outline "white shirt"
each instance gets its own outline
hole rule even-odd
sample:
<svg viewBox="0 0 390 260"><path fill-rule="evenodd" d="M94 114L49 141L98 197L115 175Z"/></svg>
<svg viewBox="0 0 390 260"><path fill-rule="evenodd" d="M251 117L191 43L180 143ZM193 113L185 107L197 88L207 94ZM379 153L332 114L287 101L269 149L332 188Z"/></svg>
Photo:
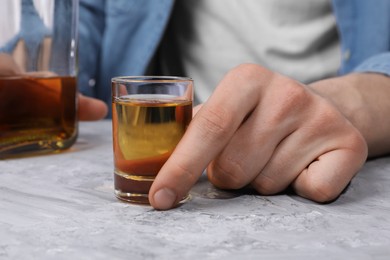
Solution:
<svg viewBox="0 0 390 260"><path fill-rule="evenodd" d="M204 102L224 75L232 68L242 63L253 63L260 64L305 83L335 75L340 65L340 51L335 19L331 9L331 0L182 0L178 0L169 29L171 33L164 43L166 46L170 44L175 47L167 52L163 53L163 59L173 59L178 55L184 73L195 80L195 97L198 102Z"/></svg>

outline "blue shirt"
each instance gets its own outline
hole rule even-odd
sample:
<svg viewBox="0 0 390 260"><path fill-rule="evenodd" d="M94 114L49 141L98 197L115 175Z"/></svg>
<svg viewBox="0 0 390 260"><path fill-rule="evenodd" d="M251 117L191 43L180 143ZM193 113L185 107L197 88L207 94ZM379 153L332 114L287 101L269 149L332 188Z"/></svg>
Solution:
<svg viewBox="0 0 390 260"><path fill-rule="evenodd" d="M169 18L174 2L173 0L145 0L141 1L133 0L80 0L80 9L79 68L79 88L82 93L99 98L110 104L111 100L110 96L111 92L110 83L112 77L127 75L140 75L144 74L158 46ZM333 0L333 7L339 31L342 55L340 75L352 72L370 72L386 74L390 76L390 0Z"/></svg>

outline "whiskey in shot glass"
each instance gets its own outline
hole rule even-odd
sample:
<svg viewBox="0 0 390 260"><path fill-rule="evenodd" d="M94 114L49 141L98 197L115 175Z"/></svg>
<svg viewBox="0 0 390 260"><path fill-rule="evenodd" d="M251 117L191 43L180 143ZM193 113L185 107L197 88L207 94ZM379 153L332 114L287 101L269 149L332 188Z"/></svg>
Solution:
<svg viewBox="0 0 390 260"><path fill-rule="evenodd" d="M161 168L169 157L184 134L192 118L193 86L193 82L190 78L172 77L159 77L150 76L146 77L117 77L112 80L112 104L114 167L114 179L115 193L118 198L125 201L149 205L148 192L156 176Z"/></svg>

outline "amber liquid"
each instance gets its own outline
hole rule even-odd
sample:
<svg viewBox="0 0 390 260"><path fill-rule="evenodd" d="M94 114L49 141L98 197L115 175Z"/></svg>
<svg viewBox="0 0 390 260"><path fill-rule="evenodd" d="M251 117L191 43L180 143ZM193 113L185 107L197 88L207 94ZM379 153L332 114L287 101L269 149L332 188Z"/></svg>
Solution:
<svg viewBox="0 0 390 260"><path fill-rule="evenodd" d="M73 77L51 77L47 78L19 77L0 77L0 159L11 157L16 157L39 153L44 153L62 150L70 147L76 141L77 135L76 90L77 92L76 79Z"/></svg>
<svg viewBox="0 0 390 260"><path fill-rule="evenodd" d="M184 133L192 117L192 101L176 101L166 95L158 95L156 100L156 95L131 95L118 98L113 101L113 118L114 156L115 170L114 177L115 191L118 198L124 200L137 203L149 203L147 196L154 178L171 154Z"/></svg>

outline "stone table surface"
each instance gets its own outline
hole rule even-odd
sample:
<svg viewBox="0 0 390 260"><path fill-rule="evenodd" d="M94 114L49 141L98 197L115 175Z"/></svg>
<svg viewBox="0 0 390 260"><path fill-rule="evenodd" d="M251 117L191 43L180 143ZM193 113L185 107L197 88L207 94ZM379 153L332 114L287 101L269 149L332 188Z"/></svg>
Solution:
<svg viewBox="0 0 390 260"><path fill-rule="evenodd" d="M57 154L0 161L0 259L317 259L390 259L390 156L367 162L343 195L333 203L323 205L312 202L291 194L264 196L242 192L232 192L220 191L211 186L204 175L191 191L192 199L181 207L168 211L156 211L149 207L128 204L115 199L113 191L113 167L111 129L111 121L80 123L80 134L77 142L69 151Z"/></svg>

